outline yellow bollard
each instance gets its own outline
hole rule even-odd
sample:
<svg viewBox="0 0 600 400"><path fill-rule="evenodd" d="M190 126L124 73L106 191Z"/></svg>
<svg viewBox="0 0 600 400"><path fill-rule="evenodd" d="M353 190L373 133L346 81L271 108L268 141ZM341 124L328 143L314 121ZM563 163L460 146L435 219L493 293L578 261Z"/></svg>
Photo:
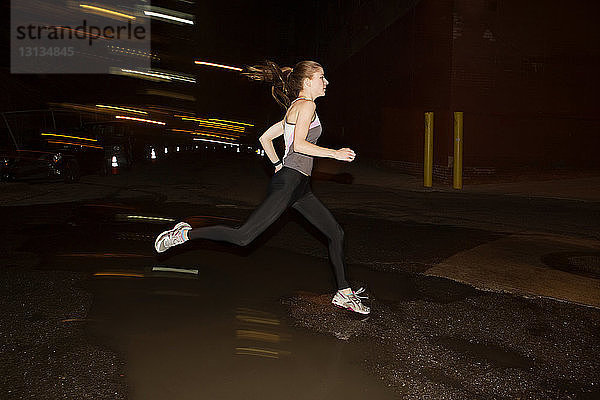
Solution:
<svg viewBox="0 0 600 400"><path fill-rule="evenodd" d="M433 122L434 112L425 112L425 130L424 153L424 187L432 187L432 177L433 155Z"/></svg>
<svg viewBox="0 0 600 400"><path fill-rule="evenodd" d="M454 112L454 148L453 171L453 189L462 189L462 167L463 145L463 112Z"/></svg>

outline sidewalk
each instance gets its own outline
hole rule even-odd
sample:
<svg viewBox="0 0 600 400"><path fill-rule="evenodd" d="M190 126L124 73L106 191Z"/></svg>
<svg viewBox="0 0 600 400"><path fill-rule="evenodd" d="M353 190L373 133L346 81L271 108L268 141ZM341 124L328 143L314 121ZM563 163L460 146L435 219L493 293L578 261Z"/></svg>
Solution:
<svg viewBox="0 0 600 400"><path fill-rule="evenodd" d="M422 274L454 280L487 291L512 293L523 296L538 296L600 308L600 279L554 268L543 262L550 255L569 255L579 257L593 263L600 254L600 241L578 238L567 233L553 234L525 229L507 233L507 236L455 254L426 269ZM344 164L324 160L319 162L317 171L327 176L331 174L347 174L353 177L352 184L369 185L399 191L461 193L465 194L565 200L585 202L589 205L600 202L600 176L573 177L553 175L522 177L514 182L502 182L479 184L465 184L462 190L453 189L450 184L434 183L433 188L425 188L421 177L399 173L387 168L379 168L363 164ZM588 265L591 271L597 271L598 265ZM590 221L594 218L590 213Z"/></svg>
<svg viewBox="0 0 600 400"><path fill-rule="evenodd" d="M453 189L451 183L445 184L434 181L433 188L424 188L423 183L423 177L410 175L396 171L390 168L381 168L359 162L350 164L338 162L333 160L319 160L315 171L326 174L347 174L353 177L352 184L369 185L388 188L394 190L456 192L497 195L504 195L586 201L591 202L600 202L600 173L595 176L576 177L565 175L555 175L553 180L551 173L543 176L530 175L511 182L479 183L464 183L462 190Z"/></svg>

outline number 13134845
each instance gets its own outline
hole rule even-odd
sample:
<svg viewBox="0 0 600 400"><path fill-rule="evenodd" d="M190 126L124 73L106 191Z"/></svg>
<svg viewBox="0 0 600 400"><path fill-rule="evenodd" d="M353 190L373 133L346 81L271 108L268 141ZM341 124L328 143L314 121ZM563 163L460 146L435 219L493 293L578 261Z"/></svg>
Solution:
<svg viewBox="0 0 600 400"><path fill-rule="evenodd" d="M74 55L74 47L52 47L34 46L29 47L19 47L19 53L21 57L69 57Z"/></svg>

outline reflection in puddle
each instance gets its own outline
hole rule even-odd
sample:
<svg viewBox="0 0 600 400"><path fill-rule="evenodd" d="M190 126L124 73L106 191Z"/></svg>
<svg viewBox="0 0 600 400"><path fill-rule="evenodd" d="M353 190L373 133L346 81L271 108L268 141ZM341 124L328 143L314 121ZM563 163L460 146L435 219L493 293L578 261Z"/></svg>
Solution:
<svg viewBox="0 0 600 400"><path fill-rule="evenodd" d="M236 332L236 338L241 339L261 341L273 343L278 343L283 340L281 336L276 333L272 333L261 331L241 329L237 329Z"/></svg>
<svg viewBox="0 0 600 400"><path fill-rule="evenodd" d="M282 323L272 314L262 311L245 308L237 308L236 321L244 327L240 329L236 329L236 339L245 345L235 347L235 355L249 356L276 359L292 354L288 351L271 348L264 348L261 346L257 346L256 342L263 342L274 344L279 344L285 341L290 341L289 335L284 335L277 331Z"/></svg>
<svg viewBox="0 0 600 400"><path fill-rule="evenodd" d="M237 315L236 318L240 321L250 323L262 324L269 325L279 325L280 323L278 320L267 318L250 316L246 315Z"/></svg>
<svg viewBox="0 0 600 400"><path fill-rule="evenodd" d="M285 351L275 350L270 350L258 348L244 347L236 347L236 355L258 356L260 357L278 359L283 356L287 356L291 353Z"/></svg>

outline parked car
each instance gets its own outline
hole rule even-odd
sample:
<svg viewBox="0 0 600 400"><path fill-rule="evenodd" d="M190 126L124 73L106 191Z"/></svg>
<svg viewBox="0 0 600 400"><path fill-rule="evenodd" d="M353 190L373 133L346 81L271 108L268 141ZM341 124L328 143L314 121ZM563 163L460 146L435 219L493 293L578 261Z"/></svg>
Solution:
<svg viewBox="0 0 600 400"><path fill-rule="evenodd" d="M45 179L49 178L60 179L66 182L75 182L80 179L81 173L79 163L73 154L57 151L27 150L18 150L16 151L0 151L0 179L3 181L8 181L28 179Z"/></svg>
<svg viewBox="0 0 600 400"><path fill-rule="evenodd" d="M47 131L40 134L36 140L31 140L25 145L8 149L0 150L0 178L4 181L34 179L59 179L68 183L78 181L83 173L95 173L103 171L104 147L94 138L86 137L84 131L58 132Z"/></svg>

